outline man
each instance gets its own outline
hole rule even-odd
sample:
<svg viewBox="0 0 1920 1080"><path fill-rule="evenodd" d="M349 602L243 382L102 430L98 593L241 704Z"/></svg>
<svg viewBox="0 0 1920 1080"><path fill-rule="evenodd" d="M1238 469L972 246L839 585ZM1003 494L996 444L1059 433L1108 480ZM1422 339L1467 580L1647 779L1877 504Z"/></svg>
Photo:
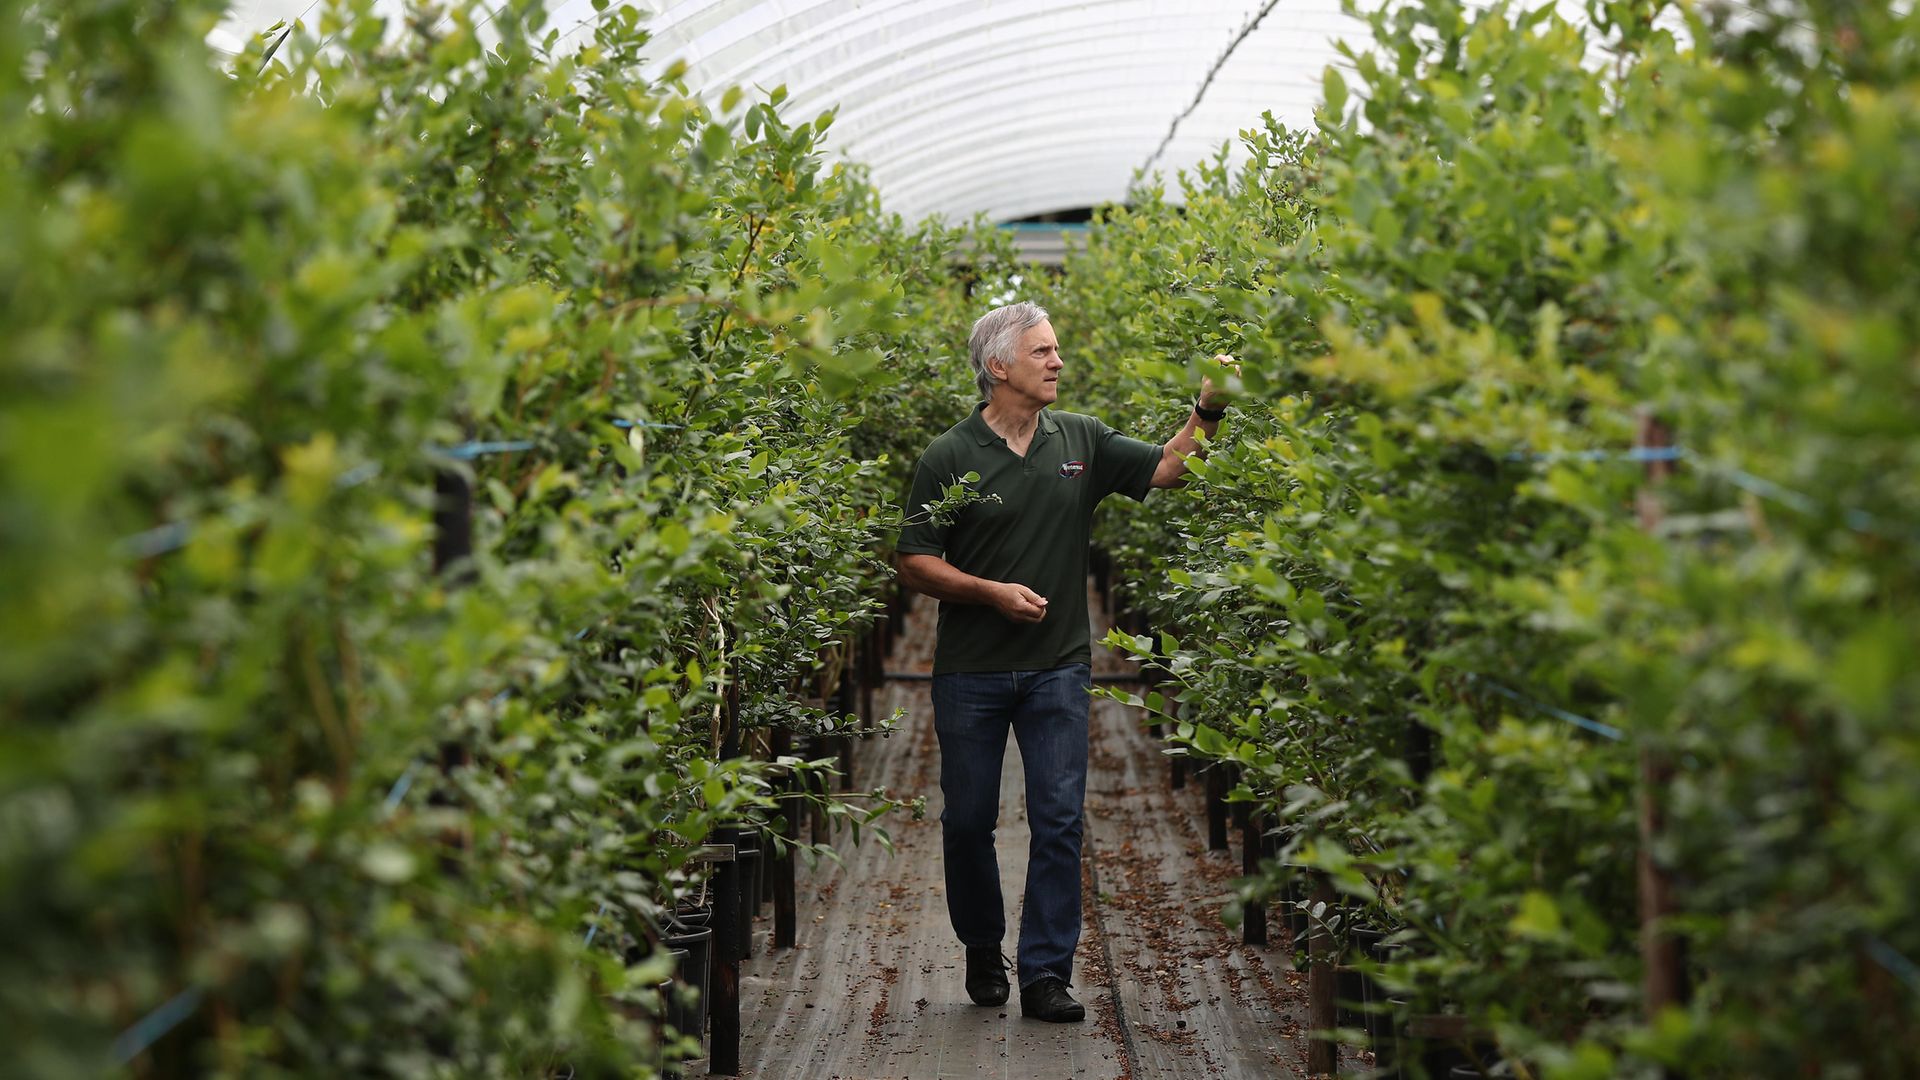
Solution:
<svg viewBox="0 0 1920 1080"><path fill-rule="evenodd" d="M1184 482L1187 459L1201 451L1195 432L1214 434L1225 407L1209 379L1183 429L1162 447L1123 436L1093 417L1052 411L1064 362L1045 310L1024 301L996 309L977 320L969 339L970 359L982 401L969 416L932 442L918 462L898 547L900 580L909 587L941 601L932 690L941 763L943 845L949 916L966 955L966 989L979 1005L1001 1005L1010 996L1002 945L1006 921L994 844L1003 756L1010 726L1021 747L1031 839L1017 957L1022 1014L1049 1022L1081 1022L1086 1010L1068 992L1081 925L1081 840L1087 762L1091 650L1085 588L1091 520L1099 501L1116 491L1135 499ZM967 473L977 473L976 498L944 524L924 509Z"/></svg>

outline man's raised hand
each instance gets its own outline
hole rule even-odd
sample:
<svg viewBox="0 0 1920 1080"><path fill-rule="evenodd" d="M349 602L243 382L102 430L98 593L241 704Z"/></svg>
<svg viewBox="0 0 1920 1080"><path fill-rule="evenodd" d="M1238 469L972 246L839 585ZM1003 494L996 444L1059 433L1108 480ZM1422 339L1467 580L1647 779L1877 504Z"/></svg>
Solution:
<svg viewBox="0 0 1920 1080"><path fill-rule="evenodd" d="M1227 391L1216 387L1210 376L1204 376L1197 403L1199 407L1211 410L1224 407L1231 402L1231 394ZM1230 354L1217 354L1213 359L1215 363L1226 369L1232 374L1237 375L1240 370L1240 363Z"/></svg>
<svg viewBox="0 0 1920 1080"><path fill-rule="evenodd" d="M1003 583L995 594L995 606L999 613L1010 621L1018 623L1039 623L1045 618L1048 600L1025 586L1015 583Z"/></svg>

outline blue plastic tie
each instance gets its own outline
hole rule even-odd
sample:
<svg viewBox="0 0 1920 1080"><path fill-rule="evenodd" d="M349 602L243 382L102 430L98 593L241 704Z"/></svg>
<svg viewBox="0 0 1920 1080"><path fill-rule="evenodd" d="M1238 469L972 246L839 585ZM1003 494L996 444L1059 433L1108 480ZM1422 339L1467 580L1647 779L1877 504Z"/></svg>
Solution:
<svg viewBox="0 0 1920 1080"><path fill-rule="evenodd" d="M380 465L376 462L366 462L340 475L336 481L336 486L343 488L351 488L366 482L378 476L381 470Z"/></svg>
<svg viewBox="0 0 1920 1080"><path fill-rule="evenodd" d="M192 529L190 524L183 522L171 522L121 539L117 545L124 555L134 558L148 558L174 551L185 546L191 537Z"/></svg>
<svg viewBox="0 0 1920 1080"><path fill-rule="evenodd" d="M124 556L135 558L148 558L178 550L191 541L192 525L186 522L171 522L122 538L116 545ZM382 467L376 462L366 462L341 474L335 480L336 487L344 489L357 486L378 476Z"/></svg>
<svg viewBox="0 0 1920 1080"><path fill-rule="evenodd" d="M204 989L192 987L177 994L128 1028L114 1040L113 1050L120 1063L127 1064L192 1015L204 998Z"/></svg>
<svg viewBox="0 0 1920 1080"><path fill-rule="evenodd" d="M1493 681L1474 676L1474 681L1508 698L1580 728L1616 741L1624 740L1626 734L1620 729L1537 700Z"/></svg>
<svg viewBox="0 0 1920 1080"><path fill-rule="evenodd" d="M414 782L418 768L418 762L413 762L403 773L394 784L383 802L383 815L391 815L398 807Z"/></svg>
<svg viewBox="0 0 1920 1080"><path fill-rule="evenodd" d="M597 934L598 924L596 921L589 929L586 934L584 941L584 945L591 946ZM604 916L608 908L608 904L603 901L600 906L595 918L598 919Z"/></svg>
<svg viewBox="0 0 1920 1080"><path fill-rule="evenodd" d="M527 440L512 440L508 441L486 441L468 442L441 450L444 455L462 460L468 460L488 454L523 451L532 449L538 444Z"/></svg>
<svg viewBox="0 0 1920 1080"><path fill-rule="evenodd" d="M1868 936L1867 941L1868 951L1879 964L1914 990L1920 991L1920 967L1884 940L1876 936Z"/></svg>
<svg viewBox="0 0 1920 1080"><path fill-rule="evenodd" d="M1714 469L1736 486L1758 496L1772 500L1802 513L1813 514L1817 507L1811 498L1771 481L1731 466L1719 466Z"/></svg>
<svg viewBox="0 0 1920 1080"><path fill-rule="evenodd" d="M1668 447L1636 447L1625 450L1552 451L1544 452L1516 452L1508 455L1508 460L1559 461L1564 460L1649 462L1676 461L1689 456L1684 447L1672 446Z"/></svg>
<svg viewBox="0 0 1920 1080"><path fill-rule="evenodd" d="M1712 465L1711 470L1720 474L1736 486L1757 496L1777 502L1803 514L1812 515L1817 514L1818 506L1812 498L1774 482L1732 466ZM1841 519L1853 531L1875 533L1880 531L1880 524L1874 516L1858 508L1842 508Z"/></svg>
<svg viewBox="0 0 1920 1080"><path fill-rule="evenodd" d="M623 419L616 419L611 422L616 428L644 428L670 430L683 430L685 425L647 421L635 421Z"/></svg>

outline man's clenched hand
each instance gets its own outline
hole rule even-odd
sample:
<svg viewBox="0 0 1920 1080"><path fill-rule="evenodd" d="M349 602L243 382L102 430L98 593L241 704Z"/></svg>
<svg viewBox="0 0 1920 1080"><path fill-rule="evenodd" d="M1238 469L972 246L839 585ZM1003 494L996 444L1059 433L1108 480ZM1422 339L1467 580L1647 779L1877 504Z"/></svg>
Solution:
<svg viewBox="0 0 1920 1080"><path fill-rule="evenodd" d="M994 605L1001 615L1010 621L1018 623L1039 623L1044 619L1048 601L1025 586L1015 583L1001 583L994 595Z"/></svg>

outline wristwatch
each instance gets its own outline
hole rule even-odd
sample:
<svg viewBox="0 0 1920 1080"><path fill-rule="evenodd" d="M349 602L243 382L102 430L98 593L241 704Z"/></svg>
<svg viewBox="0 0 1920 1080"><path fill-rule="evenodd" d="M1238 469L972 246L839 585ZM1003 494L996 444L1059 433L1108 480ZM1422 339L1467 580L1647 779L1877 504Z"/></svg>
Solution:
<svg viewBox="0 0 1920 1080"><path fill-rule="evenodd" d="M1193 405L1193 413L1205 422L1217 422L1224 418L1226 411L1226 405L1215 409L1206 409L1201 406L1197 397Z"/></svg>

